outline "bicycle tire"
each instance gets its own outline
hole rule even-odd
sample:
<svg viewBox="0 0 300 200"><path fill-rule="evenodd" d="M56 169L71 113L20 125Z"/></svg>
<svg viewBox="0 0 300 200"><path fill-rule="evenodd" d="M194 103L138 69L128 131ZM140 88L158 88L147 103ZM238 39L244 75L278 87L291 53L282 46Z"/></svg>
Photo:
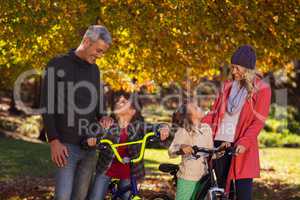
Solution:
<svg viewBox="0 0 300 200"><path fill-rule="evenodd" d="M218 200L217 195L215 192L212 192L211 196L211 200Z"/></svg>
<svg viewBox="0 0 300 200"><path fill-rule="evenodd" d="M222 194L220 195L219 193L219 195L215 192L213 192L211 198L211 200L230 200L225 196L227 195Z"/></svg>
<svg viewBox="0 0 300 200"><path fill-rule="evenodd" d="M169 196L170 195L162 194L156 194L151 196L147 199L152 200L175 200Z"/></svg>

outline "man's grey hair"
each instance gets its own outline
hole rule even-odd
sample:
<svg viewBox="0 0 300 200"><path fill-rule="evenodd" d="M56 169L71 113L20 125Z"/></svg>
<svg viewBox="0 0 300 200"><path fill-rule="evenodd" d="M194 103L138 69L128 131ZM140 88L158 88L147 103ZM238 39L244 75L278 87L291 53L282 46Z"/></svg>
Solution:
<svg viewBox="0 0 300 200"><path fill-rule="evenodd" d="M110 33L107 29L107 28L101 25L91 25L87 30L84 36L90 38L91 41L95 42L100 39L104 41L106 43L110 45L112 42L111 34Z"/></svg>

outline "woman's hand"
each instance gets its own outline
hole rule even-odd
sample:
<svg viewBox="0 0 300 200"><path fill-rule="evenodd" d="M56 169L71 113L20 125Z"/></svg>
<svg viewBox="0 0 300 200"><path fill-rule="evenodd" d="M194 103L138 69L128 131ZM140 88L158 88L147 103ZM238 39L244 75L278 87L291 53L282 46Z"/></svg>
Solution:
<svg viewBox="0 0 300 200"><path fill-rule="evenodd" d="M88 146L92 147L97 145L96 144L97 139L95 138L88 138L87 140Z"/></svg>
<svg viewBox="0 0 300 200"><path fill-rule="evenodd" d="M242 145L237 145L236 147L235 154L238 155L245 153L246 149L246 147Z"/></svg>
<svg viewBox="0 0 300 200"><path fill-rule="evenodd" d="M227 148L231 147L231 143L229 142L222 142L222 143L219 148L223 149L227 149Z"/></svg>
<svg viewBox="0 0 300 200"><path fill-rule="evenodd" d="M184 144L182 144L180 148L184 153L186 155L191 155L194 151L192 147L192 146Z"/></svg>
<svg viewBox="0 0 300 200"><path fill-rule="evenodd" d="M164 126L160 128L160 137L161 141L162 141L166 140L169 136L170 129L168 125L164 125Z"/></svg>

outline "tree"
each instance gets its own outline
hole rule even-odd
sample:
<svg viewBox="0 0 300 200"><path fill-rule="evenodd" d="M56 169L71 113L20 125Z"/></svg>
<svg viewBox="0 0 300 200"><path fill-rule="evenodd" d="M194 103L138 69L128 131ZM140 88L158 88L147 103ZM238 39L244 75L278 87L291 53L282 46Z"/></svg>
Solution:
<svg viewBox="0 0 300 200"><path fill-rule="evenodd" d="M0 80L2 88L12 88L14 82L19 74L29 69L36 69L40 72L51 58L60 53L65 52L68 48L75 47L80 40L81 36L80 34L89 24L94 23L98 12L97 1L77 1L73 0L69 1L55 1L41 0L37 1L25 0L21 0L17 2L6 0L1 2L0 9L1 9L0 18L0 72L5 75Z"/></svg>
<svg viewBox="0 0 300 200"><path fill-rule="evenodd" d="M140 83L146 80L154 80L158 83L166 83L183 80L188 67L189 75L192 80L197 80L201 77L213 77L219 73L219 67L229 62L230 56L239 45L248 43L256 48L258 56L258 68L263 72L284 68L288 62L299 57L300 43L300 13L300 1L287 0L267 1L213 1L195 0L167 1L163 0L157 1L142 0L138 1L101 1L100 21L107 26L113 32L114 40L113 50L101 63L103 69L107 70L115 69L116 74L121 70L126 73L136 77ZM107 81L113 84L117 78L112 76Z"/></svg>
<svg viewBox="0 0 300 200"><path fill-rule="evenodd" d="M45 66L48 60L57 54L77 45L81 38L80 32L92 23L101 23L108 27L113 36L113 43L112 47L105 57L99 61L104 80L114 88L120 88L133 89L145 84L150 87L155 83L160 85L172 82L181 82L188 70L191 81L197 81L202 77L214 77L220 73L220 67L227 64L232 53L239 45L247 43L252 45L256 48L258 56L258 68L263 72L274 70L285 67L287 63L299 57L300 41L300 13L300 0L259 0L247 1L229 0L225 1L185 0L137 0L111 0L49 1L43 0L37 1L23 0L16 3L12 1L6 0L1 3L0 25L0 68L1 74L5 74L6 79L1 79L1 86L11 85L19 73L31 68L40 69ZM133 85L131 79L136 79L137 84Z"/></svg>
<svg viewBox="0 0 300 200"><path fill-rule="evenodd" d="M0 70L1 77L0 82L0 89L9 90L12 94L15 81L20 74L29 69L36 69L39 74L50 59L56 55L65 51L69 48L76 46L81 37L80 33L85 29L87 25L94 22L99 9L97 6L97 1L53 1L42 0L38 1L22 0L17 2L6 0L1 2L0 7L1 10L0 15ZM14 113L18 113L14 99L13 97L10 110ZM37 76L37 80L41 79Z"/></svg>

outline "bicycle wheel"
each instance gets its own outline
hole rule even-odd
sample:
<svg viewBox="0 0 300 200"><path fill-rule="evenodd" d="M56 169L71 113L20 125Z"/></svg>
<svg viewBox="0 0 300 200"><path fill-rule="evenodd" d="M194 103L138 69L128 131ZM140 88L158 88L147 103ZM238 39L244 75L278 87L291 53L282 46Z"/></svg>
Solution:
<svg viewBox="0 0 300 200"><path fill-rule="evenodd" d="M132 195L126 200L142 200L142 198L137 196L132 196ZM119 197L114 197L116 198L104 199L107 200L123 200L123 198Z"/></svg>
<svg viewBox="0 0 300 200"><path fill-rule="evenodd" d="M216 192L212 192L211 195L211 200L219 200L217 196L217 193Z"/></svg>
<svg viewBox="0 0 300 200"><path fill-rule="evenodd" d="M169 196L165 194L156 194L154 195L153 195L149 198L147 199L152 200L175 200Z"/></svg>
<svg viewBox="0 0 300 200"><path fill-rule="evenodd" d="M129 199L130 200L142 200L143 198L139 196L135 196L131 195Z"/></svg>
<svg viewBox="0 0 300 200"><path fill-rule="evenodd" d="M218 192L214 191L210 194L212 195L207 195L210 197L206 197L206 199L213 200L228 200L228 199L225 194Z"/></svg>

